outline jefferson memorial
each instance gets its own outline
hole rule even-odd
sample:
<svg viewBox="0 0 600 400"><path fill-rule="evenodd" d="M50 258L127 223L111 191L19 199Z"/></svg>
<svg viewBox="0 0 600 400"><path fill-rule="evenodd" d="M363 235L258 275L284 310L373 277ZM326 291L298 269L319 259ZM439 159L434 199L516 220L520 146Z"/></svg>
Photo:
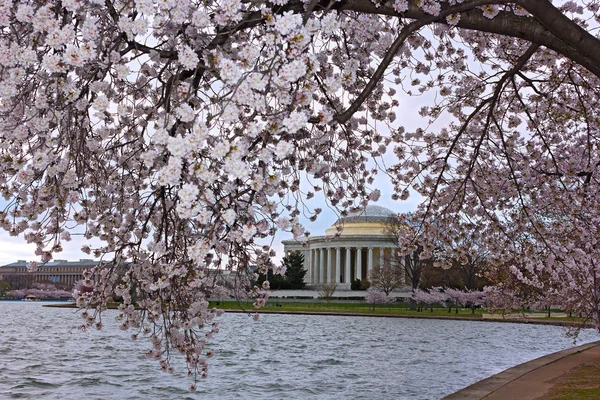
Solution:
<svg viewBox="0 0 600 400"><path fill-rule="evenodd" d="M285 255L298 251L304 255L304 267L307 271L305 279L308 286L316 287L325 284L336 284L338 289L350 289L351 281L356 279L363 280L368 280L372 270L387 263L396 261L396 251L398 247L394 237L389 232L389 224L396 220L396 213L384 207L373 205L369 205L363 210L338 219L326 232L324 236L316 236L303 239L282 241ZM339 236L334 235L339 231L338 227L342 229Z"/></svg>

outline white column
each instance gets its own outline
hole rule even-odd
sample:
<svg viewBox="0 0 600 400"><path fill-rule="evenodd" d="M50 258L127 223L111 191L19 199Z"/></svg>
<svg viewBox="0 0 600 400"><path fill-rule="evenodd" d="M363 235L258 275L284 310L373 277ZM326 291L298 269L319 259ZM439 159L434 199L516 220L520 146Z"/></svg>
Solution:
<svg viewBox="0 0 600 400"><path fill-rule="evenodd" d="M312 276L312 272L311 263L312 259L311 254L312 254L312 250L308 249L304 251L304 269L306 270L305 279L305 283L310 284Z"/></svg>
<svg viewBox="0 0 600 400"><path fill-rule="evenodd" d="M325 254L325 264L323 264L323 272L325 275L325 277L321 283L326 284L330 283L329 282L329 274L330 276L329 269L329 248L322 249Z"/></svg>
<svg viewBox="0 0 600 400"><path fill-rule="evenodd" d="M367 273L367 277L365 278L369 279L373 268L373 249L374 248L370 247L368 249L368 260Z"/></svg>
<svg viewBox="0 0 600 400"><path fill-rule="evenodd" d="M383 268L384 265L385 249L384 247L380 247L380 262L379 267L382 268Z"/></svg>
<svg viewBox="0 0 600 400"><path fill-rule="evenodd" d="M355 269L356 267L355 278L361 280L362 278L362 248L358 247L356 250L356 264Z"/></svg>
<svg viewBox="0 0 600 400"><path fill-rule="evenodd" d="M341 264L341 250L340 246L335 248L336 253L336 257L335 274L335 278L334 283L336 283L336 284L340 282Z"/></svg>
<svg viewBox="0 0 600 400"><path fill-rule="evenodd" d="M311 266L312 273L311 276L311 284L316 284L318 279L318 261L317 250L312 248L311 253L311 259L312 257Z"/></svg>
<svg viewBox="0 0 600 400"><path fill-rule="evenodd" d="M323 284L323 285L329 283L329 249L325 248L323 248L323 254L325 254L324 259L325 260L323 266L323 281L320 283Z"/></svg>
<svg viewBox="0 0 600 400"><path fill-rule="evenodd" d="M319 251L320 260L319 265L319 282L317 283L321 284L325 283L325 249L321 248Z"/></svg>
<svg viewBox="0 0 600 400"><path fill-rule="evenodd" d="M313 249L312 252L312 271L313 269L312 280L311 282L314 286L314 284L318 283L319 277L319 254L317 253L317 249Z"/></svg>
<svg viewBox="0 0 600 400"><path fill-rule="evenodd" d="M321 274L321 272L323 260L321 257L321 249L317 249L316 251L315 249L315 273L314 280L316 284L318 284L322 283Z"/></svg>
<svg viewBox="0 0 600 400"><path fill-rule="evenodd" d="M350 282L351 272L351 249L350 247L346 247L346 258L344 278L344 282L347 284L351 283Z"/></svg>
<svg viewBox="0 0 600 400"><path fill-rule="evenodd" d="M325 271L325 275L328 279L326 281L328 285L331 285L332 281L331 276L331 271L333 268L333 264L331 261L331 257L333 252L331 247L327 247L327 268Z"/></svg>

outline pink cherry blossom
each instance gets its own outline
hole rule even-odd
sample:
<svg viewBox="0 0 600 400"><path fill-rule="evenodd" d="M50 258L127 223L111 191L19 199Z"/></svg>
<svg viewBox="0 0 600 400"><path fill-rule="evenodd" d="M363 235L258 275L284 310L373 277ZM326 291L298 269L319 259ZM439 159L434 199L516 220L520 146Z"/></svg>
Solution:
<svg viewBox="0 0 600 400"><path fill-rule="evenodd" d="M134 329L149 339L149 354L168 372L172 356L182 354L194 379L207 375L206 341L218 332L218 311L207 307L224 269L233 276L232 294L253 298L259 308L268 296L265 288L252 286L253 274L273 268L277 255L272 238L281 229L297 237L305 233L302 221L319 219L324 205L305 201L314 197L343 216L383 197L419 203L398 239L402 254L416 272L428 261L442 267L458 263L465 265L482 252L486 253L485 274L495 282L491 303L510 297L513 304L536 304L549 300L600 325L599 268L600 209L598 120L600 76L599 1L398 0L390 2L363 0L330 4L301 1L182 0L1 1L0 7L0 191L6 202L0 213L0 227L29 243L42 264L60 253L74 232L90 241L82 250L103 260L84 282L91 290L77 293L83 327L100 327L107 302L115 295L122 299L120 322L122 329Z"/></svg>

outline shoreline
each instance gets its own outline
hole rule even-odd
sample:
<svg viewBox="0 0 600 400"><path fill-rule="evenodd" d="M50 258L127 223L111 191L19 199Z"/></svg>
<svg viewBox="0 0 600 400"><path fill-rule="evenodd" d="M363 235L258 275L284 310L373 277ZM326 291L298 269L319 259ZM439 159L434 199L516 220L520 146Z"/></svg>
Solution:
<svg viewBox="0 0 600 400"><path fill-rule="evenodd" d="M321 315L330 316L370 317L391 318L422 319L454 320L478 322L493 322L542 325L559 326L567 328L579 327L579 323L567 321L559 321L541 320L534 318L526 319L517 314L513 317L503 318L494 313L494 318L464 316L460 317L451 315L420 315L398 314L374 313L339 312L333 311L301 311L256 309L231 309L223 308L224 313L245 314L272 314L295 315L306 315L317 316ZM56 304L43 304L42 307L59 308L69 308L74 309L78 307L72 302ZM591 324L584 324L583 328L592 328ZM108 309L117 309L117 306L109 306Z"/></svg>
<svg viewBox="0 0 600 400"><path fill-rule="evenodd" d="M347 316L368 317L399 318L453 320L479 322L495 322L514 323L529 324L546 325L568 327L576 327L581 325L573 322L561 321L537 320L534 318L529 319L517 318L496 318L460 317L451 316L431 315L382 314L374 313L370 314L346 312L291 311L269 310L246 310L222 309L227 313L242 313L251 314L255 313L262 314L286 314L309 315ZM591 324L585 324L584 328L592 328Z"/></svg>

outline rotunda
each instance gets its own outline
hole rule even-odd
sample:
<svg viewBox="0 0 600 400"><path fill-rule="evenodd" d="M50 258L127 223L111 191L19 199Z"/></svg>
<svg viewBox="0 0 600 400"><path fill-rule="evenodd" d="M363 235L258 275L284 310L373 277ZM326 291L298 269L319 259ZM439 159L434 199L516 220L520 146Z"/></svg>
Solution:
<svg viewBox="0 0 600 400"><path fill-rule="evenodd" d="M363 210L338 219L326 232L324 236L314 236L304 239L283 241L285 255L298 250L304 254L304 267L307 271L305 278L308 286L317 287L324 284L336 284L339 289L349 289L351 281L356 279L367 280L372 270L389 262L395 261L397 245L393 236L389 232L390 225L396 218L396 213L384 207L373 205L369 205ZM340 235L335 236L338 231Z"/></svg>

